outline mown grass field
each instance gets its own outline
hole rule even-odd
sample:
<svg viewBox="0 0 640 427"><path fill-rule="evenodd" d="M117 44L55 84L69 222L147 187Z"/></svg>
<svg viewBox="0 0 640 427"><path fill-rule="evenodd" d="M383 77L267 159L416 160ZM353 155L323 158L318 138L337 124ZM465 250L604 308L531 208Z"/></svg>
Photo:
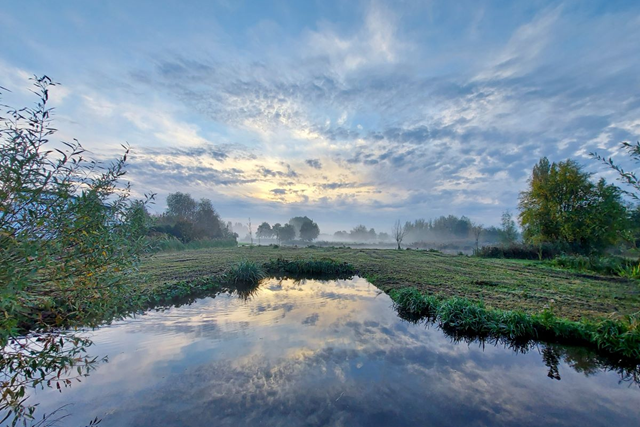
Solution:
<svg viewBox="0 0 640 427"><path fill-rule="evenodd" d="M557 316L575 320L586 319L617 318L640 311L640 282L617 278L583 274L553 268L538 262L479 258L447 255L425 251L409 250L357 249L337 248L251 247L246 246L234 248L215 248L172 253L159 253L145 260L139 272L146 277L145 286L153 287L173 282L221 273L242 259L262 263L281 257L288 260L329 258L354 265L359 275L367 278L383 291L408 287L414 287L424 292L445 297L457 296L484 301L487 306L507 310L522 310L528 313L537 313L550 306Z"/></svg>

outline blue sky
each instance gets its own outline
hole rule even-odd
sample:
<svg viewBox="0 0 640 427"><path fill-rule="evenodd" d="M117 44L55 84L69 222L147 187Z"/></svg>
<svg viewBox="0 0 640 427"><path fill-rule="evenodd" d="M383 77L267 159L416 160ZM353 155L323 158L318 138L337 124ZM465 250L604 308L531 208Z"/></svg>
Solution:
<svg viewBox="0 0 640 427"><path fill-rule="evenodd" d="M431 218L444 214L464 214L485 225L497 225L502 210L516 210L518 193L524 189L533 164L543 155L553 160L576 159L589 170L613 180L613 176L587 156L591 151L620 157L619 142L640 140L640 3L636 1L497 2L489 1L153 1L65 1L54 5L47 1L4 2L0 12L0 85L12 91L3 95L3 102L17 106L30 104L28 76L47 74L62 84L52 94L60 140L76 138L98 158L112 158L126 141L133 147L128 177L137 193L158 192L157 212L163 209L165 195L176 190L211 199L225 220L282 222L300 213L314 218L325 232L348 229L360 223L387 232L395 219Z"/></svg>

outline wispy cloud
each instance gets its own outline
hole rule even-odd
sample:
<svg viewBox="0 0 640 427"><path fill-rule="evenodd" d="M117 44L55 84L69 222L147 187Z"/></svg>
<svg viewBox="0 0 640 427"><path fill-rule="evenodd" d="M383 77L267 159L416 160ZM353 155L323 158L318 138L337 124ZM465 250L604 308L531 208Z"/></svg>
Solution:
<svg viewBox="0 0 640 427"><path fill-rule="evenodd" d="M170 15L184 13L162 3L138 30L148 36L161 21L176 42L162 47L133 33L113 34L114 45L141 60L126 60L96 41L75 40L66 51L54 51L62 59L81 51L101 65L105 61L95 53L102 46L114 60L98 70L82 69L60 73L71 81L58 92L58 118L65 122L62 137L78 137L95 153L108 156L125 140L135 147L129 176L137 187L165 193L180 190L217 199L228 209L223 215L243 218L249 210L262 209L270 215L312 212L329 223L369 221L379 229L395 218L427 217L445 213L468 214L485 223L497 223L501 210L514 208L534 161L545 155L555 159L578 157L594 172L599 167L585 158L594 150L615 155L619 141L640 139L640 95L632 89L640 86L640 24L640 6L613 7L606 3L544 2L539 7L499 6L489 1L455 7L444 3L421 4L377 2L330 7L331 13L307 16L294 5L272 8L257 22L242 22L243 6L216 9L228 22L208 16L212 24L190 32L170 25ZM0 64L0 86L23 88L32 63L25 55L13 51ZM81 8L65 33L65 38L91 27L92 17ZM34 47L22 36L23 49L55 69L51 54Z"/></svg>

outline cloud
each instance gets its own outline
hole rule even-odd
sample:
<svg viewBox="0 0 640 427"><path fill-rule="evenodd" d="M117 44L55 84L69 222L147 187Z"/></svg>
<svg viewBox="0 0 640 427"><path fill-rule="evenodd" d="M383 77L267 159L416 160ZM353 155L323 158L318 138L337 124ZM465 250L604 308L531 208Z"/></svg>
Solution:
<svg viewBox="0 0 640 427"><path fill-rule="evenodd" d="M640 95L629 89L640 86L639 66L640 10L637 6L577 5L571 2L549 7L511 5L503 11L487 2L454 8L447 3L392 3L380 1L345 5L309 19L288 8L297 24L293 30L276 10L257 24L212 22L212 31L202 38L188 31L166 48L137 41L145 48L133 56L150 59L138 64L113 57L114 67L123 71L105 78L105 71L86 72L60 96L61 137L78 137L97 155L107 158L125 141L135 148L129 177L136 186L167 192L188 189L228 204L229 212L263 208L269 212L311 212L331 223L341 221L384 228L396 218L432 217L444 213L475 215L485 224L498 224L501 210L516 208L518 192L523 189L533 164L543 155L555 160L573 157L584 163L591 172L603 171L586 157L592 151L618 156L619 141L640 139ZM21 86L29 61L0 62L1 86ZM178 34L176 28L167 28L167 36Z"/></svg>
<svg viewBox="0 0 640 427"><path fill-rule="evenodd" d="M309 159L305 160L305 162L306 164L315 169L322 169L322 165L319 159Z"/></svg>

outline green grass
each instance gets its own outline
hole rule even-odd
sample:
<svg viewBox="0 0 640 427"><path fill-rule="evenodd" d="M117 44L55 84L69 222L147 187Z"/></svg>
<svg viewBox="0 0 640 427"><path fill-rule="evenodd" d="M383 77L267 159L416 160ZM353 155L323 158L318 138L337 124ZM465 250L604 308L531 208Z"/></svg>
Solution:
<svg viewBox="0 0 640 427"><path fill-rule="evenodd" d="M236 285L253 285L257 284L266 277L264 270L254 261L243 260L233 265L226 271L222 277L222 280L226 283Z"/></svg>
<svg viewBox="0 0 640 427"><path fill-rule="evenodd" d="M146 260L141 266L140 273L146 276L145 286L154 287L166 282L175 282L223 273L232 265L243 259L253 261L259 265L281 258L288 260L312 260L331 259L338 263L350 263L358 275L368 278L372 283L385 292L408 287L416 288L421 292L441 298L462 297L474 301L483 301L486 306L504 310L518 310L530 314L542 312L547 307L552 307L556 316L574 321L606 318L621 319L640 310L640 282L617 277L608 277L559 269L537 261L490 259L452 256L424 251L402 251L375 249L320 248L311 249L287 247L263 247L220 248L174 253L159 253Z"/></svg>
<svg viewBox="0 0 640 427"><path fill-rule="evenodd" d="M491 338L524 343L529 340L542 340L591 346L604 352L621 356L630 359L640 360L640 316L636 315L617 320L605 319L598 321L573 321L556 317L549 309L537 314L528 314L518 310L503 310L487 307L481 302L475 302L465 298L455 297L444 299L422 293L413 287L390 290L390 295L396 305L396 308L402 316L411 320L425 319L440 326L443 330L458 334L484 339Z"/></svg>
<svg viewBox="0 0 640 427"><path fill-rule="evenodd" d="M236 247L238 242L234 239L212 239L196 240L186 243L184 243L175 238L170 238L166 239L160 239L152 242L152 252L174 252L212 248L223 248Z"/></svg>
<svg viewBox="0 0 640 427"><path fill-rule="evenodd" d="M580 271L592 272L605 275L611 275L620 276L638 279L640 275L638 275L638 260L631 260L626 258L613 256L595 257L591 257L576 255L562 255L548 262L551 265L557 267Z"/></svg>
<svg viewBox="0 0 640 427"><path fill-rule="evenodd" d="M326 258L322 259L292 260L286 260L281 257L274 260L271 260L263 264L266 271L277 276L297 276L320 277L347 278L352 277L356 272L355 268L350 264L345 262L339 262L335 260Z"/></svg>

